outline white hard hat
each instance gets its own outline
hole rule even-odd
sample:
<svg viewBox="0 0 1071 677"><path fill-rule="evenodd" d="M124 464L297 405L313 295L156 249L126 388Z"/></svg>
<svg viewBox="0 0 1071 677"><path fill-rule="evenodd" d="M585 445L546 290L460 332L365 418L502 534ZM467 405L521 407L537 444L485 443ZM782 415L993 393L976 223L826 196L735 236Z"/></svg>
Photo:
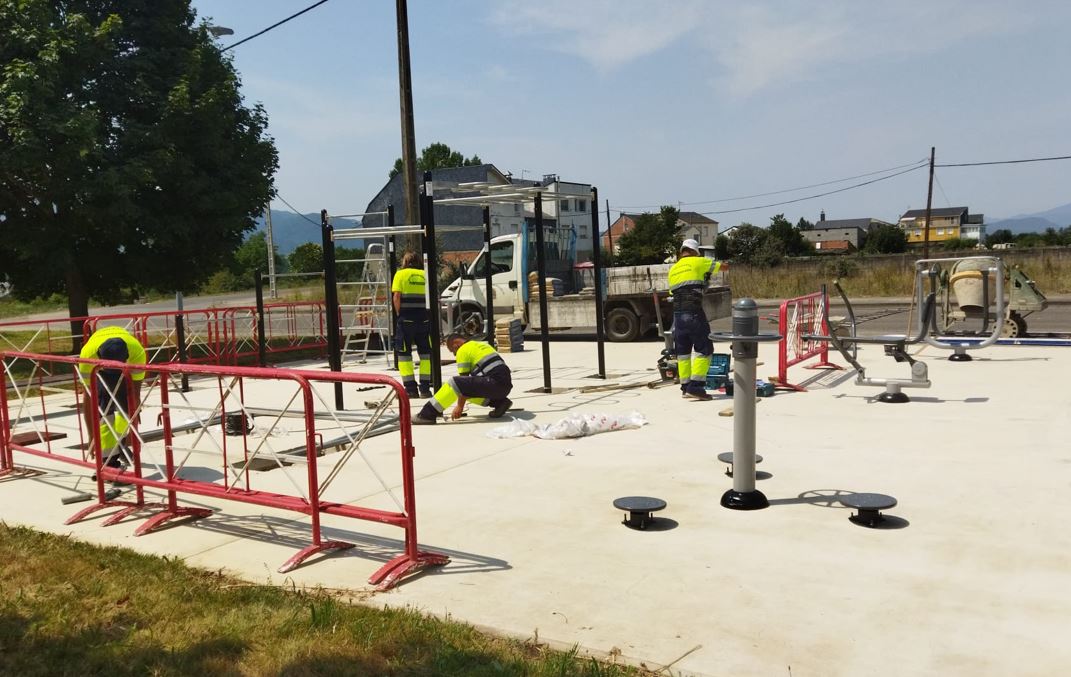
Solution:
<svg viewBox="0 0 1071 677"><path fill-rule="evenodd" d="M681 249L688 249L695 252L699 253L699 243L694 239L689 238L684 240L681 246Z"/></svg>

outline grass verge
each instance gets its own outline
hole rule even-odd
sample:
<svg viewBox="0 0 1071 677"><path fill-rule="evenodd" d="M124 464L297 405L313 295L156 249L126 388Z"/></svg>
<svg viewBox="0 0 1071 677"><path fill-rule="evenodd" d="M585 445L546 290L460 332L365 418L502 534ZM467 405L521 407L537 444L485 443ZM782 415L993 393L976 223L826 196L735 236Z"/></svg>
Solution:
<svg viewBox="0 0 1071 677"><path fill-rule="evenodd" d="M487 636L467 625L431 618L410 610L379 609L350 603L327 591L291 591L269 586L254 586L214 573L193 569L176 560L142 555L118 548L93 546L64 537L0 524L0 674L30 677L49 675L332 675L447 675L606 676L654 674L550 650L541 645Z"/></svg>

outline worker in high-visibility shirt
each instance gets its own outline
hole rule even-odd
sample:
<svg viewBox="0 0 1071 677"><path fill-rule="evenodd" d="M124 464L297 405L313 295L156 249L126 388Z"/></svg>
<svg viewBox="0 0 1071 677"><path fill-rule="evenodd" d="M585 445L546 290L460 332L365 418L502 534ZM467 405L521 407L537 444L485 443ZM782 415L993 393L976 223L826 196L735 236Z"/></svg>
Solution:
<svg viewBox="0 0 1071 677"><path fill-rule="evenodd" d="M673 333L682 395L685 399L708 400L714 399L705 390L707 372L709 368L713 351L713 343L709 337L710 327L702 306L703 296L711 276L719 271L721 263L699 255L699 244L693 239L685 239L681 246L678 260L671 268L668 274L668 282L674 305Z"/></svg>
<svg viewBox="0 0 1071 677"><path fill-rule="evenodd" d="M403 256L400 267L392 281L392 298L397 317L394 340L399 372L404 386L410 397L431 397L431 343L430 320L426 302L426 280L420 256L409 250ZM415 346L419 357L419 392L412 359L412 351Z"/></svg>
<svg viewBox="0 0 1071 677"><path fill-rule="evenodd" d="M451 416L453 420L460 419L467 401L492 408L488 414L489 418L501 418L513 404L508 396L512 389L511 371L499 353L488 343L469 339L456 333L446 337L446 346L455 356L459 375L449 378L411 421L415 424L434 424L440 416L444 416L448 407L454 406Z"/></svg>
<svg viewBox="0 0 1071 677"><path fill-rule="evenodd" d="M128 381L123 371L116 369L98 369L95 386L97 394L100 420L99 429L104 465L114 468L124 468L129 460L120 444L130 427L130 400L136 408L140 402L140 391L145 374L143 370L129 371L129 381L133 390L131 399L127 386ZM105 327L94 332L80 350L80 358L123 362L133 365L144 365L146 361L146 351L139 341L122 327ZM91 363L80 363L78 369L83 378L88 378L95 366ZM88 432L92 423L88 393L83 413ZM94 441L91 436L90 453L96 453Z"/></svg>

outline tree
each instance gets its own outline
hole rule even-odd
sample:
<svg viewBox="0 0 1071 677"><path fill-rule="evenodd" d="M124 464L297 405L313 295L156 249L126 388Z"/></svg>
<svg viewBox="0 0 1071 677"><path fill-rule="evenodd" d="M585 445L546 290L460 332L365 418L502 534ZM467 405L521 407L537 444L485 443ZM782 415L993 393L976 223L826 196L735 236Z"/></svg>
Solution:
<svg viewBox="0 0 1071 677"><path fill-rule="evenodd" d="M715 258L718 260L728 260L730 257L730 241L727 235L719 234L715 240Z"/></svg>
<svg viewBox="0 0 1071 677"><path fill-rule="evenodd" d="M985 243L991 246L994 244L1010 243L1015 241L1015 235L1008 229L997 229L988 235Z"/></svg>
<svg viewBox="0 0 1071 677"><path fill-rule="evenodd" d="M791 256L801 256L813 253L813 245L804 238L800 229L787 220L782 213L771 218L771 224L768 231L770 237L777 240L782 244L781 249L784 255Z"/></svg>
<svg viewBox="0 0 1071 677"><path fill-rule="evenodd" d="M417 160L417 170L421 172L447 167L475 166L483 164L480 158L476 155L466 159L460 152L454 151L446 144L437 142L423 149ZM397 158L389 174L389 179L402 172L402 158Z"/></svg>
<svg viewBox="0 0 1071 677"><path fill-rule="evenodd" d="M752 263L758 251L768 237L768 231L745 222L733 229L729 238L729 255L732 260L742 263Z"/></svg>
<svg viewBox="0 0 1071 677"><path fill-rule="evenodd" d="M196 26L189 0L0 0L0 214L4 237L0 239L0 277L9 276L19 296L26 298L66 291L71 318L87 315L89 296L105 301L131 285L189 291L227 262L271 196L278 154L266 133L267 117L262 107L243 105L239 80L231 61L223 56L204 25ZM81 334L81 322L71 322L74 333Z"/></svg>
<svg viewBox="0 0 1071 677"><path fill-rule="evenodd" d="M867 235L863 250L869 253L902 253L907 251L907 236L904 230L898 226L890 224L878 226Z"/></svg>
<svg viewBox="0 0 1071 677"><path fill-rule="evenodd" d="M232 271L238 275L250 278L258 269L266 274L268 270L268 263L266 233L262 232L255 232L243 242L235 252L231 266ZM278 254L277 247L273 247L274 261L277 269L286 265L286 260Z"/></svg>
<svg viewBox="0 0 1071 677"><path fill-rule="evenodd" d="M662 263L665 259L678 251L682 241L680 233L682 227L679 222L679 212L675 207L663 206L659 214L645 213L636 218L634 227L622 235L618 241L618 251L614 258L617 265L638 265Z"/></svg>
<svg viewBox="0 0 1071 677"><path fill-rule="evenodd" d="M950 238L939 242L941 248L947 251L959 251L963 250L974 249L978 242L975 240L968 238Z"/></svg>
<svg viewBox="0 0 1071 677"><path fill-rule="evenodd" d="M797 223L796 228L801 231L812 230L815 228L814 224L802 217L801 217Z"/></svg>
<svg viewBox="0 0 1071 677"><path fill-rule="evenodd" d="M321 244L317 243L309 242L298 246L288 255L288 261L291 272L298 273L311 273L323 271L323 250Z"/></svg>

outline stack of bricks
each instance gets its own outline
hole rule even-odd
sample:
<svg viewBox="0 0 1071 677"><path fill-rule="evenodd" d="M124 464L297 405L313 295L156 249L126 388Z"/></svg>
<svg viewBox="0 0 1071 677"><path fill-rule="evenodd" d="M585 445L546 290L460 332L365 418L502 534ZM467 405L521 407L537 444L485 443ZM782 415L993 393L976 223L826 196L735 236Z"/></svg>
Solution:
<svg viewBox="0 0 1071 677"><path fill-rule="evenodd" d="M513 318L496 319L495 328L495 339L497 350L502 353L522 352L523 348L523 331L520 320Z"/></svg>

